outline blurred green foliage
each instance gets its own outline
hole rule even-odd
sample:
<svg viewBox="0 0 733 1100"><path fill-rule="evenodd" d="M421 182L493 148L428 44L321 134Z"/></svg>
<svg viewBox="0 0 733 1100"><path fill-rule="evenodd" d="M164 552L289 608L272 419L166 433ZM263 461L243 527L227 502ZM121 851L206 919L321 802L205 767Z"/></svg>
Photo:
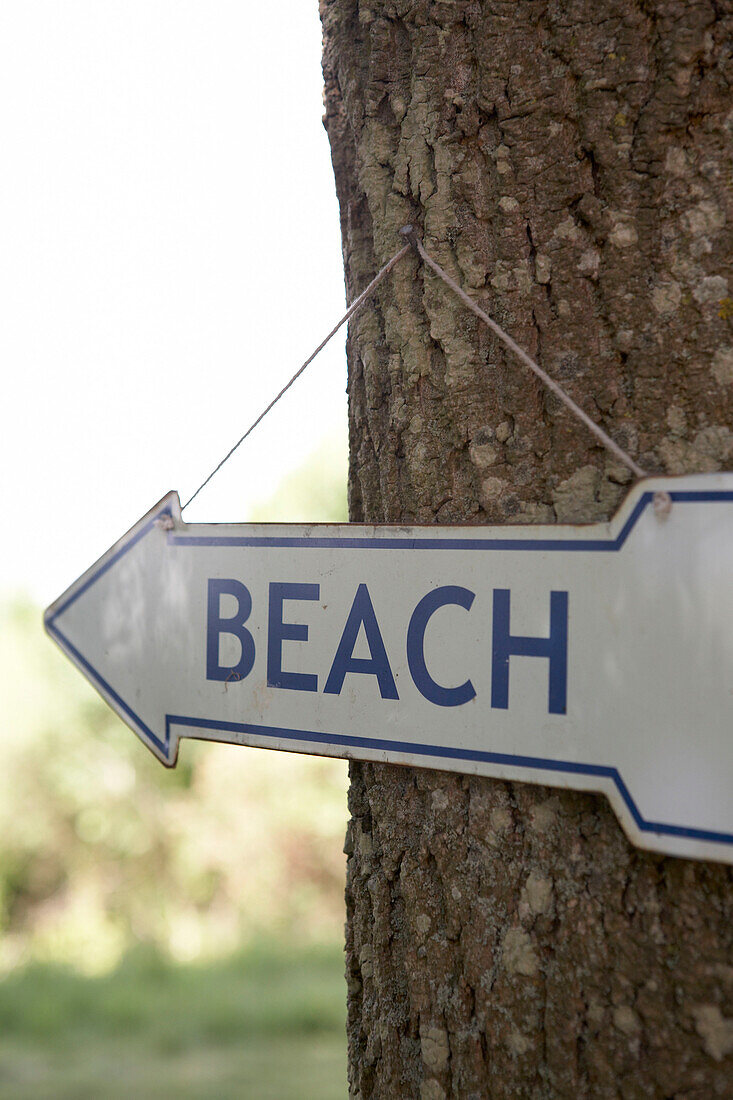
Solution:
<svg viewBox="0 0 733 1100"><path fill-rule="evenodd" d="M345 1096L344 1001L340 947L294 948L271 942L263 942L220 963L177 965L150 948L134 950L114 972L88 978L72 970L37 963L15 972L0 983L0 1097L18 1099L42 1096L58 1098L151 1096L272 1098L276 1100L327 1100Z"/></svg>
<svg viewBox="0 0 733 1100"><path fill-rule="evenodd" d="M184 743L176 770L163 769L43 634L40 609L17 596L0 601L0 695L3 705L0 781L0 1099L154 1096L333 1100L346 1094L342 941L346 767L345 762L212 744ZM252 518L276 521L345 521L345 455L342 446L324 445Z"/></svg>
<svg viewBox="0 0 733 1100"><path fill-rule="evenodd" d="M132 946L146 945L179 961L227 955L262 934L304 944L342 939L346 768L345 762L212 744L183 743L178 767L170 772L155 761L42 632L40 610L17 597L0 605L0 696L3 701L3 766L0 770L0 973L28 961L69 964L86 974L100 974L118 965ZM327 444L283 484L272 500L256 509L258 519L345 520L345 456L342 446Z"/></svg>
<svg viewBox="0 0 733 1100"><path fill-rule="evenodd" d="M217 962L178 964L145 945L131 950L117 968L102 975L88 977L68 967L34 963L7 976L0 986L0 1034L6 1039L15 1033L51 1040L63 1026L110 1036L129 1031L144 1031L161 1047L171 1049L205 1040L230 1041L244 1034L307 1033L337 1029L343 1023L344 1011L334 993L334 959L341 960L338 946L319 945L294 947L265 939L242 951ZM336 972L341 985L340 964Z"/></svg>

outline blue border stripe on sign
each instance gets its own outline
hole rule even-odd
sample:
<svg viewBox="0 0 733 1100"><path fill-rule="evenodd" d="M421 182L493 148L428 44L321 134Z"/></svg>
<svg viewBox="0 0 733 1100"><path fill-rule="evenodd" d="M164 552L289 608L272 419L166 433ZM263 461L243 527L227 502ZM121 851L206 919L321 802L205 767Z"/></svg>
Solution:
<svg viewBox="0 0 733 1100"><path fill-rule="evenodd" d="M647 821L643 818L618 770L612 767L466 749L462 749L386 739L330 734L245 723L237 723L184 716L166 715L166 742L170 740L170 728L177 725L189 728L265 737L296 742L339 745L348 748L363 748L379 751L390 750L414 755L503 765L508 767L603 777L613 781L639 829L644 832L657 833L727 844L733 843L733 835L725 833Z"/></svg>
<svg viewBox="0 0 733 1100"><path fill-rule="evenodd" d="M392 537L322 537L317 535L307 536L251 536L172 534L167 537L169 545L185 547L238 547L324 549L360 549L484 551L547 551L614 552L622 547L641 514L652 499L652 493L643 493L616 539L562 539L444 538L438 539L428 536L398 538Z"/></svg>
<svg viewBox="0 0 733 1100"><path fill-rule="evenodd" d="M168 545L187 547L212 547L334 549L450 550L532 552L617 552L623 547L640 516L653 499L653 492L647 491L640 498L616 538L600 539L531 539L433 538L426 536L405 538L383 537L342 537L258 535L254 536L175 534L168 535ZM670 494L672 501L680 503L727 502L733 501L733 492L721 491L677 491Z"/></svg>
<svg viewBox="0 0 733 1100"><path fill-rule="evenodd" d="M170 508L165 508L146 524L140 531L115 553L64 602L46 621L48 625L56 619L70 606L78 599L102 576L114 565L151 530L157 520L165 516L171 516Z"/></svg>
<svg viewBox="0 0 733 1100"><path fill-rule="evenodd" d="M163 753L168 754L169 746L167 730L165 743L150 729L102 676L93 667L57 626L54 622L48 621L46 625L48 630L56 637L61 645L72 655L74 660L87 671L90 676L117 705L126 713L146 739L150 740Z"/></svg>

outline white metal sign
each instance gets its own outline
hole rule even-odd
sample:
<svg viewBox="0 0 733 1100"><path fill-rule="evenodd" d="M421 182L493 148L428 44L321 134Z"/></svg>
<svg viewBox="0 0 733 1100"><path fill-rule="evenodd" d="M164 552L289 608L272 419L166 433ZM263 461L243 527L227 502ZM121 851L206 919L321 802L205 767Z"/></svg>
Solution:
<svg viewBox="0 0 733 1100"><path fill-rule="evenodd" d="M175 764L180 738L189 737L438 768L605 792L633 842L661 852L733 862L733 473L638 482L612 522L595 526L486 528L238 525L187 525L181 519L178 495L171 492L45 612L46 629L100 693L164 764ZM653 493L669 491L673 508L663 519L654 512Z"/></svg>

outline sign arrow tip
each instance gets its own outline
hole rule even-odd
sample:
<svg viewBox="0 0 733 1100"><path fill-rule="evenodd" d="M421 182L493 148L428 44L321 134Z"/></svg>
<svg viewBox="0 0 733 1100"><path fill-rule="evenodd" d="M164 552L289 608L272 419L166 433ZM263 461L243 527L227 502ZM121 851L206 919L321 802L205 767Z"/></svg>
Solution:
<svg viewBox="0 0 733 1100"><path fill-rule="evenodd" d="M133 691L127 691L120 684L119 672L135 674L140 671L135 667L138 654L133 646L122 644L129 640L137 593L135 568L130 568L130 551L139 546L148 554L158 554L165 543L165 538L147 539L157 528L162 536L182 522L180 498L177 491L169 491L80 577L43 612L43 624L46 632L71 660L113 710L122 716L159 760L168 767L175 766L178 753L178 737L165 728L156 732L152 727L153 715L146 721L138 712L140 708ZM111 675L112 667L118 675Z"/></svg>

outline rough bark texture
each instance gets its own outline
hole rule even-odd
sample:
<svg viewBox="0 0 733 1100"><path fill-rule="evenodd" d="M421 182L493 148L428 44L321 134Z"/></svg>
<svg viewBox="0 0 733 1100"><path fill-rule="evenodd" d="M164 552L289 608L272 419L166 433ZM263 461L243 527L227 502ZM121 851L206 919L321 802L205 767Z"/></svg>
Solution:
<svg viewBox="0 0 733 1100"><path fill-rule="evenodd" d="M322 0L327 114L341 212L348 292L351 298L399 246L398 228L414 221L435 257L649 470L676 473L726 468L733 452L733 305L731 279L732 6L723 0L485 0ZM728 868L648 855L628 845L604 798L425 771L355 763L352 772L347 899L350 1083L353 1097L708 1097L733 1095L733 879ZM348 344L351 435L351 519L370 522L583 522L609 517L624 494L628 476L435 279L410 258L402 263L352 329Z"/></svg>

